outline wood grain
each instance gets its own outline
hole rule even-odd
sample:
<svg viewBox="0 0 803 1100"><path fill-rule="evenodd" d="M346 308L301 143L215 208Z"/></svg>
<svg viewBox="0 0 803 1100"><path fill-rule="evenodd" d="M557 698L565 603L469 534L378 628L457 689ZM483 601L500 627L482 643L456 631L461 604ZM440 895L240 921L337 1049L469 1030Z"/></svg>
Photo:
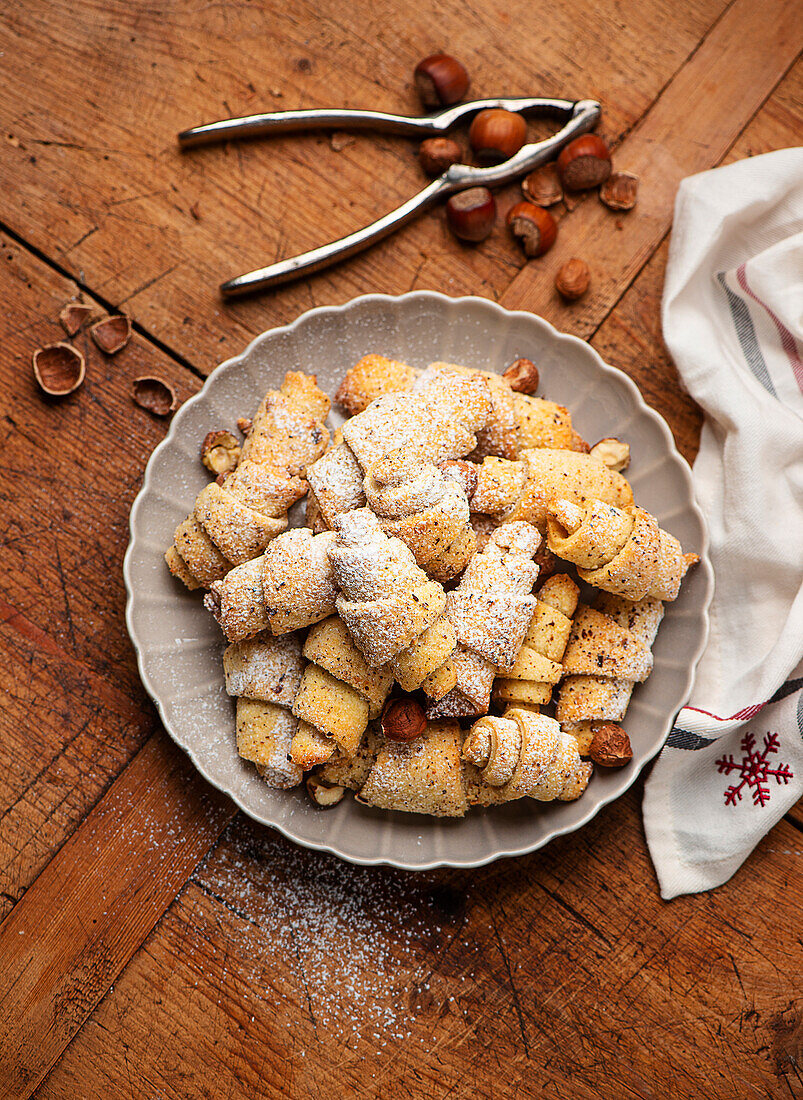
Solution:
<svg viewBox="0 0 803 1100"><path fill-rule="evenodd" d="M638 793L631 792L573 837L559 839L536 855L470 872L403 873L385 868L352 868L328 856L307 853L238 817L37 1093L37 1100L96 1100L129 1091L129 1077L170 1100L191 1096L298 1097L322 1095L408 1098L457 1096L613 1098L795 1096L800 1083L778 1047L799 1022L801 949L795 910L781 903L769 919L752 894L783 899L800 862L800 834L783 823L762 843L745 868L751 891L736 879L714 892L663 903L657 897L638 818Z"/></svg>
<svg viewBox="0 0 803 1100"><path fill-rule="evenodd" d="M207 373L223 358L239 352L252 335L317 305L341 302L366 291L397 293L420 287L499 298L524 263L502 223L481 247L462 246L448 235L441 210L335 271L252 301L222 307L216 289L223 278L319 244L369 222L418 190L423 182L410 141L363 135L337 154L323 135L300 135L179 153L174 136L187 125L260 109L344 105L418 113L410 75L417 59L444 45L465 59L473 75L473 94L537 94L599 98L605 106L604 132L616 142L635 125L726 7L726 0L654 0L611 5L542 4L535 16L531 0L469 4L457 1L362 4L347 18L340 0L301 0L289 11L276 0L199 5L186 0L155 8L109 0L35 0L10 10L0 31L4 78L0 86L0 110L18 146L0 140L0 219L116 305L124 304L146 328ZM512 203L516 187L499 197L502 212Z"/></svg>
<svg viewBox="0 0 803 1100"><path fill-rule="evenodd" d="M133 405L128 392L134 376L155 373L171 382L181 400L199 387L199 379L138 336L115 358L104 357L83 332L76 341L88 359L87 379L81 390L63 401L45 400L32 379L31 354L36 345L65 338L57 319L62 305L76 295L77 287L9 238L0 236L0 290L6 307L0 313L0 436L5 472L0 495L0 685L3 699L0 746L0 917L6 913L156 726L155 714L141 685L125 629L122 560L128 537L128 513L150 451L162 438L167 426Z"/></svg>
<svg viewBox="0 0 803 1100"><path fill-rule="evenodd" d="M8 1100L29 1096L118 975L190 873L235 813L230 801L204 784L188 760L163 734L152 738L111 787L108 794L47 866L0 927L0 1093Z"/></svg>
<svg viewBox="0 0 803 1100"><path fill-rule="evenodd" d="M477 250L455 244L436 215L328 276L225 310L213 295L219 277L336 235L388 208L420 185L408 143L363 137L336 153L320 135L177 155L173 134L184 124L268 106L343 104L413 110L409 71L419 55L445 45L469 60L476 91L596 95L606 104L605 130L625 155L643 158L642 206L622 220L593 320L596 350L629 373L670 423L687 458L695 454L700 420L661 345L658 316L671 196L661 175L670 149L669 176L799 140L800 63L744 128L794 55L800 3L644 0L599 8L510 6L382 5L346 13L331 0L282 11L270 4L172 5L163 10L109 0L36 0L3 14L0 96L0 217L44 255L3 242L0 380L0 439L15 461L0 491L0 687L5 693L0 718L0 905L14 906L0 936L0 1093L51 1100L116 1096L408 1096L681 1097L802 1096L798 911L802 813L773 830L730 884L711 894L659 902L641 833L638 788L576 834L527 859L470 872L415 876L384 869L358 869L300 850L239 817L215 846L232 813L155 729L123 630L120 570L128 510L148 454L166 427L129 406L127 385L136 373L162 373L186 396L219 359L240 349L251 334L313 306L362 292L423 287L501 297L522 264L501 228ZM29 381L28 357L35 342L61 337L55 315L79 287L90 287L97 303L125 304L166 349L139 335L122 355L108 361L92 350L87 387L62 405L44 405ZM561 242L577 241L601 213L588 199L561 225ZM548 266L527 265L514 293L549 298ZM581 303L561 326L591 332Z"/></svg>

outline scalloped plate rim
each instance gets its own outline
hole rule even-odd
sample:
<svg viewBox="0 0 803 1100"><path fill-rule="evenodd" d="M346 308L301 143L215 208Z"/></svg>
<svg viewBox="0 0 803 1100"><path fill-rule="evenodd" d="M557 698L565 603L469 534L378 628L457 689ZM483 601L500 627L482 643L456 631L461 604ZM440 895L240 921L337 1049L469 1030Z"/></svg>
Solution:
<svg viewBox="0 0 803 1100"><path fill-rule="evenodd" d="M172 739L188 756L205 781L229 797L242 812L261 825L274 829L290 841L310 850L328 853L354 865L367 866L390 866L409 871L427 871L442 867L465 869L485 866L499 859L530 854L556 838L577 831L631 787L646 766L663 748L677 711L668 717L665 737L654 747L643 754L623 785L596 799L579 821L560 827L554 827L534 842L515 847L502 847L479 858L435 858L418 864L393 856L360 856L344 850L336 844L300 837L282 822L268 822L257 816L230 787L209 777L192 749L183 742L166 717L159 697L144 666L143 644L139 641L133 619L135 595L131 574L136 537L135 525L138 513L152 485L154 471L160 455L172 445L186 411L202 400L212 379L237 367L264 341L292 331L316 316L344 312L367 303L399 303L412 300L435 300L446 306L478 303L501 317L521 317L541 328L550 339L582 347L601 370L625 386L640 413L646 413L659 429L667 445L668 456L682 475L689 494L689 507L699 523L702 537L698 570L704 573L706 583L704 599L699 609L703 627L698 644L688 663L682 696L684 701L688 698L696 668L707 643L710 629L710 605L713 594L713 572L708 553L709 539L707 523L695 496L691 469L677 448L671 430L663 417L647 404L637 386L625 372L608 364L588 342L568 333L562 333L542 317L523 310L509 310L495 302L475 295L453 297L437 291L423 290L396 295L372 293L357 296L342 304L318 306L306 311L289 323L266 330L254 337L240 353L225 360L212 371L198 391L184 402L173 417L164 439L152 451L145 468L141 487L132 505L129 518L129 541L124 558L123 573L127 596L125 612L126 626L135 652L139 674L146 691L154 702L162 724Z"/></svg>

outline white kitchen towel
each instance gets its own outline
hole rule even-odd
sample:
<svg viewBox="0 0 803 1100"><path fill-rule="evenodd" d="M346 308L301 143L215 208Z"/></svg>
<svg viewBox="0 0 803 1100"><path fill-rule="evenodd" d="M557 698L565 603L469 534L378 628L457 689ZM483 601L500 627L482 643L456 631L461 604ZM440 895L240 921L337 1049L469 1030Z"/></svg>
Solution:
<svg viewBox="0 0 803 1100"><path fill-rule="evenodd" d="M684 180L677 197L663 301L663 335L687 389L706 412L699 451L693 470L696 496L709 524L715 583L709 640L696 674L688 705L683 708L646 785L643 806L646 837L664 898L712 888L730 879L761 838L803 794L803 149L788 149L740 161Z"/></svg>

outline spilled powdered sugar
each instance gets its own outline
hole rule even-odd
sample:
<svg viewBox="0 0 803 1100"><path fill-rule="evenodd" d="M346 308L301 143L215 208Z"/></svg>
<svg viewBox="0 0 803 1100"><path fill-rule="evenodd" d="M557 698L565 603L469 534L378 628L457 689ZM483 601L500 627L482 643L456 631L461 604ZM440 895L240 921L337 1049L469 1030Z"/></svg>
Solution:
<svg viewBox="0 0 803 1100"><path fill-rule="evenodd" d="M431 956L452 920L462 916L462 897L430 881L430 876L369 867L355 867L328 856L298 849L274 834L259 831L239 817L228 829L220 846L196 872L191 882L223 903L229 911L211 946L216 956L216 981L234 983L245 1010L258 1015L279 1009L291 1016L295 1004L316 1032L319 1028L355 1047L361 1038L377 1048L413 1037L419 999L426 1007L446 996L439 977L432 977ZM199 911L196 935L205 937L211 928L206 914ZM283 1011L277 979L291 981ZM276 957L283 961L279 968L271 964ZM447 985L454 991L454 978Z"/></svg>

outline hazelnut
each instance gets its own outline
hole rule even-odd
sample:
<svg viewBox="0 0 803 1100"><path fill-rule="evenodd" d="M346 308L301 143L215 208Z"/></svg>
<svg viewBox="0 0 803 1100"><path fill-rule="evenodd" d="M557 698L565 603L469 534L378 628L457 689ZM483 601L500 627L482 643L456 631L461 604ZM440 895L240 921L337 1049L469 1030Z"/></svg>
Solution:
<svg viewBox="0 0 803 1100"><path fill-rule="evenodd" d="M507 223L512 233L519 241L528 257L538 257L550 249L554 243L557 233L557 227L553 217L547 210L528 202L521 202L513 206L507 216Z"/></svg>
<svg viewBox="0 0 803 1100"><path fill-rule="evenodd" d="M525 199L539 206L548 207L557 203L563 198L563 190L558 172L556 163L550 163L535 170L526 177L522 183L522 189Z"/></svg>
<svg viewBox="0 0 803 1100"><path fill-rule="evenodd" d="M204 466L217 475L225 474L235 469L240 459L241 449L239 442L232 433L226 430L216 430L208 433L203 442L201 450L201 456Z"/></svg>
<svg viewBox="0 0 803 1100"><path fill-rule="evenodd" d="M157 416L166 416L175 409L176 405L175 395L170 387L160 379L151 377L142 377L135 379L132 388L132 399L136 404Z"/></svg>
<svg viewBox="0 0 803 1100"><path fill-rule="evenodd" d="M70 336L75 336L79 331L84 323L92 313L92 307L83 303L75 302L70 302L65 305L60 312L59 317L60 322L66 333Z"/></svg>
<svg viewBox="0 0 803 1100"><path fill-rule="evenodd" d="M464 159L460 145L454 140L442 137L428 139L421 143L418 152L419 161L423 170L427 175L435 177L440 175L454 164L459 163Z"/></svg>
<svg viewBox="0 0 803 1100"><path fill-rule="evenodd" d="M481 162L492 163L505 160L514 155L524 144L527 134L526 122L521 115L499 108L481 110L472 121L469 131L469 141L477 157Z"/></svg>
<svg viewBox="0 0 803 1100"><path fill-rule="evenodd" d="M454 57L442 53L432 55L419 62L414 71L414 82L423 106L429 111L459 103L464 97L469 87L469 76L464 66Z"/></svg>
<svg viewBox="0 0 803 1100"><path fill-rule="evenodd" d="M578 258L572 258L564 263L559 269L555 278L555 285L560 294L566 299L573 301L578 299L584 295L588 289L590 281L590 271L586 262Z"/></svg>
<svg viewBox="0 0 803 1100"><path fill-rule="evenodd" d="M112 355L123 349L130 340L132 329L131 319L127 315L120 314L104 318L91 326L90 333L94 341L100 350L107 354Z"/></svg>
<svg viewBox="0 0 803 1100"><path fill-rule="evenodd" d="M639 179L635 174L616 172L611 174L600 190L600 200L611 209L619 211L626 211L632 209L636 204Z"/></svg>
<svg viewBox="0 0 803 1100"><path fill-rule="evenodd" d="M446 205L447 220L452 231L459 239L476 242L484 240L492 230L496 215L496 205L493 195L486 187L474 187L451 196Z"/></svg>
<svg viewBox="0 0 803 1100"><path fill-rule="evenodd" d="M318 775L312 774L306 778L306 788L311 799L319 808L330 808L338 804L342 799L345 793L345 787L326 783Z"/></svg>
<svg viewBox="0 0 803 1100"><path fill-rule="evenodd" d="M626 469L630 462L630 448L628 444L615 438L605 438L596 443L590 450L590 455L596 458L613 471L620 472Z"/></svg>
<svg viewBox="0 0 803 1100"><path fill-rule="evenodd" d="M83 383L85 375L85 363L83 355L69 344L58 342L35 350L32 357L34 374L37 382L43 392L54 397L63 397L73 392Z"/></svg>
<svg viewBox="0 0 803 1100"><path fill-rule="evenodd" d="M400 696L389 701L384 708L381 719L381 728L386 739L399 742L410 742L418 738L426 731L426 719L424 710L416 700L409 696Z"/></svg>
<svg viewBox="0 0 803 1100"><path fill-rule="evenodd" d="M508 384L512 390L525 394L533 394L539 386L539 370L532 361L526 358L518 358L503 372L502 377Z"/></svg>
<svg viewBox="0 0 803 1100"><path fill-rule="evenodd" d="M247 438L253 428L253 419L242 417L237 419L236 426L243 436Z"/></svg>
<svg viewBox="0 0 803 1100"><path fill-rule="evenodd" d="M468 500L470 502L476 490L478 482L478 472L475 464L462 459L450 460L441 463L438 467L445 476L454 481L463 489Z"/></svg>
<svg viewBox="0 0 803 1100"><path fill-rule="evenodd" d="M627 733L617 724L610 722L593 722L591 728L593 735L589 748L588 755L593 762L603 767L622 767L631 761L633 756L632 747Z"/></svg>
<svg viewBox="0 0 803 1100"><path fill-rule="evenodd" d="M548 578L554 574L557 568L558 560L557 556L548 548L545 538L533 555L533 561L537 565L539 570L537 579L539 588Z"/></svg>
<svg viewBox="0 0 803 1100"><path fill-rule="evenodd" d="M594 134L585 134L573 140L561 152L557 161L558 170L564 187L570 190L581 190L598 186L606 180L611 172L611 158L609 149L603 139Z"/></svg>

